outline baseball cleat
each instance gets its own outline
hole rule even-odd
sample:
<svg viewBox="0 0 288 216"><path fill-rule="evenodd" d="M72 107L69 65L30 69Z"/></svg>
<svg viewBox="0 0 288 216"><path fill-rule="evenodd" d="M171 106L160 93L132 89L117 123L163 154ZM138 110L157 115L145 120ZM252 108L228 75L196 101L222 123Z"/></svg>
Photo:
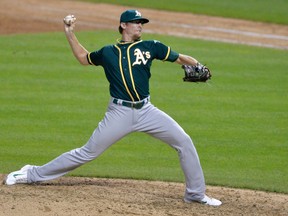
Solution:
<svg viewBox="0 0 288 216"><path fill-rule="evenodd" d="M186 198L184 198L184 200L186 203L197 202L201 203L202 204L213 206L219 206L223 203L221 201L214 198L211 198L206 195L205 195L203 199L199 201L194 200L190 200Z"/></svg>
<svg viewBox="0 0 288 216"><path fill-rule="evenodd" d="M27 171L33 166L29 165L25 165L25 166L20 169L20 170L12 172L6 177L5 183L6 185L23 184L28 183L27 176Z"/></svg>

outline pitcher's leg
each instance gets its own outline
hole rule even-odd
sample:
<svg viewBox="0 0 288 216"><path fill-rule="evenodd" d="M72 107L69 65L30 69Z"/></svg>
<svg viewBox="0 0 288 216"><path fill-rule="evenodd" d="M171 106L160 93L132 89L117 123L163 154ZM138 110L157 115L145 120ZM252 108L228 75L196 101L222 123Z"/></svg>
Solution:
<svg viewBox="0 0 288 216"><path fill-rule="evenodd" d="M28 172L28 183L43 181L54 179L64 175L69 172L90 161L96 158L111 145L114 143L107 140L107 142L103 142L101 147L97 148L93 148L94 145L97 146L97 138L95 141L92 136L97 133L97 128L94 133L89 140L83 147L72 150L61 155L53 160L42 166L33 166Z"/></svg>
<svg viewBox="0 0 288 216"><path fill-rule="evenodd" d="M127 134L131 132L131 119L129 122L129 118L131 118L131 114L121 111L122 107L116 107L111 105L106 113L104 118L99 124L92 135L87 143L83 147L72 150L63 154L46 164L42 166L34 166L28 170L28 183L43 181L54 179L64 175L69 172L82 165L96 158L101 154L114 143L121 138Z"/></svg>
<svg viewBox="0 0 288 216"><path fill-rule="evenodd" d="M165 113L151 105L151 107L146 111L149 112L149 119L143 119L139 124L140 130L149 134L156 138L161 140L167 143L172 147L177 150L179 157L180 163L185 176L186 185L185 198L188 198L190 200L200 200L204 198L205 192L205 182L203 173L201 165L198 156L197 152L191 139L179 125L178 123Z"/></svg>

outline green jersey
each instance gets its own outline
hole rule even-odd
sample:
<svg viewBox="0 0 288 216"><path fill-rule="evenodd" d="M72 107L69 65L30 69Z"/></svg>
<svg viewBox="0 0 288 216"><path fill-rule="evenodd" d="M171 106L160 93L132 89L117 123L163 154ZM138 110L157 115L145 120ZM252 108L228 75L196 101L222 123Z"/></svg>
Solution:
<svg viewBox="0 0 288 216"><path fill-rule="evenodd" d="M173 51L169 47L158 41L154 40L144 41L140 40L132 43L119 42L115 45L109 45L104 47L99 50L89 53L87 57L89 63L97 66L99 65L103 67L107 78L110 84L110 95L115 98L130 101L139 101L149 96L149 80L151 76L150 68L154 59L173 62L179 57L179 54Z"/></svg>

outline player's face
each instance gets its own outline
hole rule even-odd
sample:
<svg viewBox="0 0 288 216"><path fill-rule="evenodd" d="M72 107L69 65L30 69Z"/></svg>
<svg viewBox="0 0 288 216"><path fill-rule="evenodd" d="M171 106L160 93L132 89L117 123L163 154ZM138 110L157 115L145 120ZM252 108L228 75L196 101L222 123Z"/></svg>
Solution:
<svg viewBox="0 0 288 216"><path fill-rule="evenodd" d="M126 29L127 33L131 36L131 39L136 40L140 38L142 33L142 29L143 25L141 21L137 20L135 21L133 21L126 23Z"/></svg>

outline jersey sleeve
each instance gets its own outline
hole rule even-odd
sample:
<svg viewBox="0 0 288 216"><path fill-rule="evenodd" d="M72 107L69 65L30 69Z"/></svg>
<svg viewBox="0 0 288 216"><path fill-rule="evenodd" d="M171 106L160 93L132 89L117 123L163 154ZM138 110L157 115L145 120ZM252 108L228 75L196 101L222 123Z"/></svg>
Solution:
<svg viewBox="0 0 288 216"><path fill-rule="evenodd" d="M103 49L99 49L101 50L94 51L87 54L87 59L89 64L97 66L100 65L102 65L103 61L102 60L102 55Z"/></svg>
<svg viewBox="0 0 288 216"><path fill-rule="evenodd" d="M156 59L160 59L158 60L173 62L177 60L179 56L179 53L175 52L176 51L171 50L171 48L158 41L154 41L156 50Z"/></svg>

